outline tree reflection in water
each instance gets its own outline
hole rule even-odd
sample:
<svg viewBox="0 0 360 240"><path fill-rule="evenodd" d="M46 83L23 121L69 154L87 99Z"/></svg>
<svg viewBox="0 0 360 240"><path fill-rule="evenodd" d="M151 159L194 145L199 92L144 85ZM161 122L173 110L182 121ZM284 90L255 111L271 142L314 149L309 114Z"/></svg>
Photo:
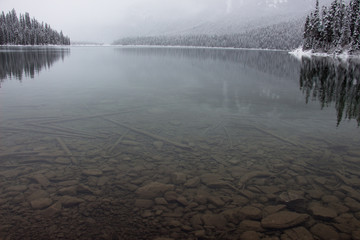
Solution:
<svg viewBox="0 0 360 240"><path fill-rule="evenodd" d="M320 101L322 108L330 106L334 103L337 113L337 125L339 125L343 119L356 119L359 127L360 125L360 60L358 59L352 58L346 61L341 61L337 59L318 57L312 57L311 59L307 58L303 58L302 60L300 76L300 87L306 97L306 102L313 101Z"/></svg>
<svg viewBox="0 0 360 240"><path fill-rule="evenodd" d="M10 79L14 78L21 81L24 76L27 77L34 78L35 73L39 73L42 69L50 68L54 63L60 59L64 60L64 57L70 54L70 48L39 47L22 47L24 48L16 47L8 47L0 49L0 84L6 79Z"/></svg>

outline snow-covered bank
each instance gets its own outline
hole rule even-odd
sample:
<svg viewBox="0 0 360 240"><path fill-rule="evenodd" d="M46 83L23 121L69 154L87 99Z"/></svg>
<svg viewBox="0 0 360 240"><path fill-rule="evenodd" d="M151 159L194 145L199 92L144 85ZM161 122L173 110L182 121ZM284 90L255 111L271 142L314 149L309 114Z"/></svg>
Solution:
<svg viewBox="0 0 360 240"><path fill-rule="evenodd" d="M255 48L245 48L225 47L216 47L198 46L194 46L170 45L127 45L115 44L111 46L117 47L128 48L175 48L194 49L210 49L229 50L240 50L259 51L268 51L283 52L287 50L277 49Z"/></svg>
<svg viewBox="0 0 360 240"><path fill-rule="evenodd" d="M344 51L340 53L331 53L315 52L312 50L306 50L306 51L301 47L298 48L288 53L300 60L304 57L309 58L314 57L312 56L319 57L328 57L337 58L342 60L346 60L350 58L360 58L360 54L359 53L355 54L351 54L347 51Z"/></svg>

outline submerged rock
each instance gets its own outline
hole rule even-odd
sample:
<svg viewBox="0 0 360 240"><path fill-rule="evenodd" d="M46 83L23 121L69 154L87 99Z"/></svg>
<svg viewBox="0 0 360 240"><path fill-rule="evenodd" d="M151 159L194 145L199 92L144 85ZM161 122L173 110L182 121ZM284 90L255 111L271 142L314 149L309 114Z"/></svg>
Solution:
<svg viewBox="0 0 360 240"><path fill-rule="evenodd" d="M170 184L165 184L157 182L152 182L148 184L145 184L147 185L141 187L136 190L136 193L139 197L144 198L151 198L160 197L166 192L174 189L174 185Z"/></svg>
<svg viewBox="0 0 360 240"><path fill-rule="evenodd" d="M239 210L239 212L243 217L245 219L260 220L262 217L262 211L259 209L255 207L251 206L245 206Z"/></svg>
<svg viewBox="0 0 360 240"><path fill-rule="evenodd" d="M48 198L49 196L49 195L46 191L42 190L38 190L34 192L27 198L30 202L31 201L42 198Z"/></svg>
<svg viewBox="0 0 360 240"><path fill-rule="evenodd" d="M263 232L266 230L260 225L262 224L258 221L249 220L245 220L240 223L239 228L240 231L250 231Z"/></svg>
<svg viewBox="0 0 360 240"><path fill-rule="evenodd" d="M289 208L295 210L300 211L304 211L306 208L306 201L304 197L304 192L300 191L294 191L290 190L282 193L279 195L279 202L286 204Z"/></svg>
<svg viewBox="0 0 360 240"><path fill-rule="evenodd" d="M324 207L319 204L311 204L309 208L309 209L313 216L324 220L329 220L335 218L337 215L336 211L330 208Z"/></svg>
<svg viewBox="0 0 360 240"><path fill-rule="evenodd" d="M209 196L208 199L208 201L218 207L221 207L225 205L225 203L220 197L214 196Z"/></svg>
<svg viewBox="0 0 360 240"><path fill-rule="evenodd" d="M13 192L11 191L17 192L21 192L25 191L28 187L25 185L17 185L15 186L11 186L7 188L4 192Z"/></svg>
<svg viewBox="0 0 360 240"><path fill-rule="evenodd" d="M62 206L67 207L72 207L84 202L84 200L76 197L68 196L64 196L60 198L60 203L61 201Z"/></svg>
<svg viewBox="0 0 360 240"><path fill-rule="evenodd" d="M226 227L227 221L225 217L221 214L206 214L201 217L201 218L205 226L211 226L215 227L219 229L223 229Z"/></svg>
<svg viewBox="0 0 360 240"><path fill-rule="evenodd" d="M88 176L101 176L103 174L102 170L98 169L86 169L82 171L82 174Z"/></svg>
<svg viewBox="0 0 360 240"><path fill-rule="evenodd" d="M222 177L220 175L214 174L205 174L201 176L201 182L209 187L214 188L228 187L228 183L222 180L221 181Z"/></svg>
<svg viewBox="0 0 360 240"><path fill-rule="evenodd" d="M37 209L43 209L50 206L52 204L52 200L49 198L41 198L34 200L30 202L30 203L32 207L32 208Z"/></svg>
<svg viewBox="0 0 360 240"><path fill-rule="evenodd" d="M240 237L241 240L260 240L259 233L258 233L254 231L247 231L243 233Z"/></svg>
<svg viewBox="0 0 360 240"><path fill-rule="evenodd" d="M50 185L50 183L48 179L42 174L36 174L30 177L30 179L31 179L38 183L44 187L46 187Z"/></svg>
<svg viewBox="0 0 360 240"><path fill-rule="evenodd" d="M305 214L301 214L293 212L286 211L282 211L270 215L262 219L261 223L262 227L267 228L282 229L291 227L296 226L303 223L309 219L309 215Z"/></svg>
<svg viewBox="0 0 360 240"><path fill-rule="evenodd" d="M193 188L194 188L198 186L200 182L200 178L199 177L196 177L192 178L186 181L184 185L186 186L184 187Z"/></svg>
<svg viewBox="0 0 360 240"><path fill-rule="evenodd" d="M322 240L336 240L340 239L340 237L338 233L335 229L330 226L326 225L322 223L319 223L315 225L310 229L311 232Z"/></svg>
<svg viewBox="0 0 360 240"><path fill-rule="evenodd" d="M182 184L184 184L186 182L187 178L186 174L178 172L174 173L171 176L172 182L177 185Z"/></svg>
<svg viewBox="0 0 360 240"><path fill-rule="evenodd" d="M312 235L308 230L303 227L296 227L298 228L294 228L286 230L285 230L283 235L282 235L281 239L292 240L312 240L314 239Z"/></svg>
<svg viewBox="0 0 360 240"><path fill-rule="evenodd" d="M135 206L139 208L151 208L154 204L155 203L151 200L145 199L136 199L135 202Z"/></svg>
<svg viewBox="0 0 360 240"><path fill-rule="evenodd" d="M43 212L41 212L44 216L48 217L52 217L60 213L61 211L62 206L60 202L57 202L47 208L41 211Z"/></svg>

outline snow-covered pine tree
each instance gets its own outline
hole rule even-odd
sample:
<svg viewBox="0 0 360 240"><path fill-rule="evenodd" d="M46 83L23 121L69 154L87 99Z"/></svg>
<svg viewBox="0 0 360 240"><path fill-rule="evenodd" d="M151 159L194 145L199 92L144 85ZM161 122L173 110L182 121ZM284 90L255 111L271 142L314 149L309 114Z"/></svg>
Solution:
<svg viewBox="0 0 360 240"><path fill-rule="evenodd" d="M50 25L45 24L40 24L35 18L31 19L29 14L25 12L25 15L20 14L18 19L15 9L6 14L3 11L0 16L0 45L9 44L22 44L27 45L50 44L63 44L70 45L70 39L62 34L62 36L56 31L50 28Z"/></svg>
<svg viewBox="0 0 360 240"><path fill-rule="evenodd" d="M351 45L351 49L354 50L360 50L360 13L358 10L357 13L357 17L354 26L354 31L352 35Z"/></svg>
<svg viewBox="0 0 360 240"><path fill-rule="evenodd" d="M313 35L313 48L315 48L316 49L321 47L320 39L321 37L321 32L322 24L320 18L319 4L319 0L316 0L316 4L315 9L313 16L312 37Z"/></svg>
<svg viewBox="0 0 360 240"><path fill-rule="evenodd" d="M350 28L350 16L351 12L350 7L346 7L343 13L343 15L341 33L340 42L339 40L340 47L344 47L348 45L350 42L351 31Z"/></svg>
<svg viewBox="0 0 360 240"><path fill-rule="evenodd" d="M312 48L311 43L311 32L310 19L309 14L306 18L304 29L303 38L304 39L304 43L303 47L306 51L307 50Z"/></svg>
<svg viewBox="0 0 360 240"><path fill-rule="evenodd" d="M351 34L352 36L355 30L355 24L357 20L358 14L360 10L360 0L351 0L349 4L350 10L350 26Z"/></svg>

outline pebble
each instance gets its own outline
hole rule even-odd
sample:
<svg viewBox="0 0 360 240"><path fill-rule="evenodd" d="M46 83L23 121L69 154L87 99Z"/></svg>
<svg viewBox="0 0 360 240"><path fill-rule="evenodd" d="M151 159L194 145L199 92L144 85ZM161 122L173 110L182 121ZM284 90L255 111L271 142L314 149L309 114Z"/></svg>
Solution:
<svg viewBox="0 0 360 240"><path fill-rule="evenodd" d="M68 196L69 195L61 197L59 201L60 201L63 207L72 207L84 202L84 200L76 197Z"/></svg>
<svg viewBox="0 0 360 240"><path fill-rule="evenodd" d="M344 201L345 205L349 207L351 210L355 212L360 211L360 202L359 202L356 200L352 198L348 197L346 197Z"/></svg>
<svg viewBox="0 0 360 240"><path fill-rule="evenodd" d="M355 230L357 231L353 231L352 234L352 239L355 240L360 240L360 230Z"/></svg>
<svg viewBox="0 0 360 240"><path fill-rule="evenodd" d="M208 202L212 203L213 204L218 207L222 207L226 204L225 203L220 197L214 196L209 196L208 198Z"/></svg>
<svg viewBox="0 0 360 240"><path fill-rule="evenodd" d="M286 207L286 205L277 205L275 206L268 206L264 208L263 213L264 217L277 212L284 210Z"/></svg>
<svg viewBox="0 0 360 240"><path fill-rule="evenodd" d="M305 214L301 214L294 212L285 211L281 211L270 215L262 219L261 223L262 227L267 228L282 229L292 227L303 223L309 219L309 215Z"/></svg>
<svg viewBox="0 0 360 240"><path fill-rule="evenodd" d="M136 199L135 202L135 207L142 208L151 208L154 204L155 203L151 200L145 199Z"/></svg>
<svg viewBox="0 0 360 240"><path fill-rule="evenodd" d="M155 148L159 151L161 150L164 144L162 141L154 141L153 144Z"/></svg>
<svg viewBox="0 0 360 240"><path fill-rule="evenodd" d="M227 222L226 218L221 214L206 214L201 217L201 218L205 226L211 226L215 227L219 229L225 229Z"/></svg>
<svg viewBox="0 0 360 240"><path fill-rule="evenodd" d="M244 219L259 220L262 218L262 211L259 209L255 207L251 206L246 206L242 208L238 211L244 216Z"/></svg>
<svg viewBox="0 0 360 240"><path fill-rule="evenodd" d="M180 172L176 172L172 174L171 177L172 183L176 184L177 185L184 184L186 182L187 178L186 174Z"/></svg>
<svg viewBox="0 0 360 240"><path fill-rule="evenodd" d="M75 196L77 193L77 187L75 186L69 186L71 187L67 187L59 189L58 193L62 195L68 195Z"/></svg>
<svg viewBox="0 0 360 240"><path fill-rule="evenodd" d="M51 205L53 201L49 198L40 198L38 199L32 200L30 203L32 207L32 208L37 209L43 209L50 206Z"/></svg>
<svg viewBox="0 0 360 240"><path fill-rule="evenodd" d="M176 192L172 191L169 191L164 194L164 199L165 197L166 201L171 202L177 202L178 194Z"/></svg>
<svg viewBox="0 0 360 240"><path fill-rule="evenodd" d="M298 228L294 228L286 230L285 230L283 235L282 235L281 239L292 240L312 240L314 239L312 235L306 228L302 227L296 227Z"/></svg>
<svg viewBox="0 0 360 240"><path fill-rule="evenodd" d="M49 193L43 190L37 190L31 194L27 199L30 201L31 201L42 198L47 198L49 197Z"/></svg>
<svg viewBox="0 0 360 240"><path fill-rule="evenodd" d="M242 235L241 233L240 240L260 240L259 233L258 233L254 231L248 231L244 232Z"/></svg>
<svg viewBox="0 0 360 240"><path fill-rule="evenodd" d="M167 205L168 203L165 198L155 198L155 203L158 205Z"/></svg>
<svg viewBox="0 0 360 240"><path fill-rule="evenodd" d="M309 208L309 210L312 214L314 217L319 218L323 220L330 220L336 217L337 216L337 212L334 210L330 208L324 207L319 204L311 204Z"/></svg>
<svg viewBox="0 0 360 240"><path fill-rule="evenodd" d="M86 169L82 171L82 174L86 176L101 176L103 174L102 170L98 169Z"/></svg>
<svg viewBox="0 0 360 240"><path fill-rule="evenodd" d="M263 227L261 226L261 222L257 221L249 220L245 220L240 223L239 228L242 231L250 231L263 232L265 231Z"/></svg>
<svg viewBox="0 0 360 240"><path fill-rule="evenodd" d="M310 229L311 232L322 240L336 240L340 239L338 232L333 228L330 226L326 225L322 223L319 223L315 225Z"/></svg>
<svg viewBox="0 0 360 240"><path fill-rule="evenodd" d="M174 189L174 185L170 184L165 184L157 182L152 182L148 184L145 184L147 185L141 187L136 190L136 194L141 198L150 198L152 199L158 197L162 197L165 192L170 191Z"/></svg>
<svg viewBox="0 0 360 240"><path fill-rule="evenodd" d="M11 191L17 192L21 192L25 191L28 187L25 185L18 185L14 186L11 186L7 188L6 188L4 192L13 192Z"/></svg>
<svg viewBox="0 0 360 240"><path fill-rule="evenodd" d="M186 181L184 185L184 186L189 188L193 188L197 187L200 183L200 179L199 177L195 177L193 178L192 178Z"/></svg>
<svg viewBox="0 0 360 240"><path fill-rule="evenodd" d="M215 188L228 187L228 183L222 180L221 181L222 177L220 175L214 174L205 174L201 176L201 182L211 188Z"/></svg>

